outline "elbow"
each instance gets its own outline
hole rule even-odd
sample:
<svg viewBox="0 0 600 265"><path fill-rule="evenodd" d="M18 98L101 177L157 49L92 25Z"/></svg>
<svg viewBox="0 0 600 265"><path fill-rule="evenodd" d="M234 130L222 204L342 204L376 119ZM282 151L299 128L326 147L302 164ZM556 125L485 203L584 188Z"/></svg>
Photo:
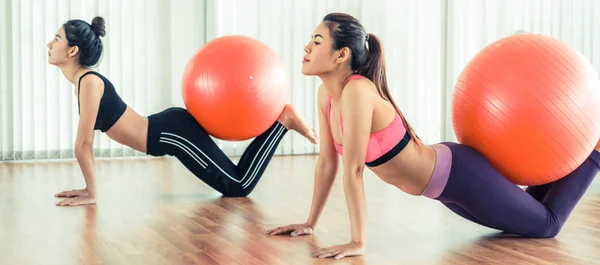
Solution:
<svg viewBox="0 0 600 265"><path fill-rule="evenodd" d="M317 166L315 174L315 176L321 179L325 179L333 181L334 180L337 173L337 168L332 166Z"/></svg>
<svg viewBox="0 0 600 265"><path fill-rule="evenodd" d="M362 175L364 171L365 165L363 164L359 164L355 165L351 165L349 166L344 170L346 171L352 175Z"/></svg>
<svg viewBox="0 0 600 265"><path fill-rule="evenodd" d="M333 172L337 171L337 165L333 163L329 164L319 164L317 165L317 169L320 171L324 171L328 172L335 171Z"/></svg>
<svg viewBox="0 0 600 265"><path fill-rule="evenodd" d="M91 148L92 144L92 141L78 141L77 143L76 141L75 147L76 149L80 148L81 149L87 149Z"/></svg>
<svg viewBox="0 0 600 265"><path fill-rule="evenodd" d="M80 138L78 137L75 142L75 147L78 148L90 148L93 144L93 137L82 137Z"/></svg>
<svg viewBox="0 0 600 265"><path fill-rule="evenodd" d="M337 167L333 165L326 165L318 164L315 170L315 181L317 181L322 184L324 183L328 183L332 184L334 181L336 177L337 173Z"/></svg>
<svg viewBox="0 0 600 265"><path fill-rule="evenodd" d="M338 167L338 163L337 158L330 159L322 157L319 157L318 161L316 166L317 170L322 171L326 171L328 172L333 171L337 171Z"/></svg>
<svg viewBox="0 0 600 265"><path fill-rule="evenodd" d="M364 165L352 165L345 168L344 169L344 174L345 178L354 179L361 179L363 175L364 171Z"/></svg>
<svg viewBox="0 0 600 265"><path fill-rule="evenodd" d="M87 153L91 150L92 146L92 142L90 141L79 141L77 142L76 142L74 150L76 156L79 156L83 154Z"/></svg>

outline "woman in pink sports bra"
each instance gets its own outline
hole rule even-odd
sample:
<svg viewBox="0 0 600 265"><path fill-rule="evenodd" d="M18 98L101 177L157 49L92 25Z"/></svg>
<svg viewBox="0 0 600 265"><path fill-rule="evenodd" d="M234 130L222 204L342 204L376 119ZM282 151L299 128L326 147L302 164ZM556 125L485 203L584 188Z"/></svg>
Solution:
<svg viewBox="0 0 600 265"><path fill-rule="evenodd" d="M392 99L387 86L383 48L378 38L372 34L367 34L358 20L347 14L333 13L325 16L322 23L315 29L311 41L305 47L305 55L302 67L302 74L318 76L323 82L318 91L318 104L321 146L315 173L314 190L311 210L306 222L274 228L267 231L269 235L288 234L295 236L312 234L331 190L338 167L340 153L343 159L343 180L351 227L351 241L345 244L319 249L313 253L314 257L324 258L333 257L337 259L349 256L362 255L366 244L366 205L362 178L365 165L384 181L409 194L420 195L440 201L452 211L470 221L489 227L525 237L544 238L556 236L593 179L600 170L600 154L598 145L580 167L560 180L545 185L528 187L525 191L506 179L475 149L462 144L446 142L429 146L421 142Z"/></svg>

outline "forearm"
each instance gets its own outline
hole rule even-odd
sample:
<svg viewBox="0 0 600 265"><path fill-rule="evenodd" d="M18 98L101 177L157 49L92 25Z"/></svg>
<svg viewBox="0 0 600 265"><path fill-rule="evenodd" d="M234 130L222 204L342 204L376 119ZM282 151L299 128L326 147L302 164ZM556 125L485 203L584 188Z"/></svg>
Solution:
<svg viewBox="0 0 600 265"><path fill-rule="evenodd" d="M362 173L344 173L344 190L349 214L351 229L351 241L358 244L364 245L366 242L366 231L365 227L366 221L366 203L364 191L364 187L362 177Z"/></svg>
<svg viewBox="0 0 600 265"><path fill-rule="evenodd" d="M75 146L75 155L78 162L82 171L86 184L86 188L88 191L90 197L95 198L96 192L95 178L94 159L92 146L89 144L80 144Z"/></svg>
<svg viewBox="0 0 600 265"><path fill-rule="evenodd" d="M315 176L312 203L310 213L307 222L314 229L322 213L327 200L331 191L333 184L335 180L335 175L338 169L331 167L320 167L318 166L315 172Z"/></svg>

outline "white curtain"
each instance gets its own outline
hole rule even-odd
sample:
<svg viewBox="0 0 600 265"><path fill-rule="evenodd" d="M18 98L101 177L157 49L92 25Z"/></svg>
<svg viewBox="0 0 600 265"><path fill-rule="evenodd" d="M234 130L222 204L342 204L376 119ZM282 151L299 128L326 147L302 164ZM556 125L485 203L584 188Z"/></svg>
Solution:
<svg viewBox="0 0 600 265"><path fill-rule="evenodd" d="M107 34L103 40L105 51L97 70L109 78L126 103L142 115L149 115L171 106L182 106L180 80L186 62L205 41L204 20L204 1L190 0L167 1L157 0L93 0L79 1L57 0L0 0L0 160L17 160L73 157L73 148L78 120L77 100L74 94L74 86L67 81L57 67L47 64L47 43L66 20L78 18L90 22L93 17L98 15L105 18ZM96 131L94 146L96 155L105 157L141 155L109 139L106 135Z"/></svg>
<svg viewBox="0 0 600 265"><path fill-rule="evenodd" d="M451 141L457 141L451 123L450 102L455 81L465 65L480 49L494 41L518 31L544 34L564 41L580 52L596 69L600 71L600 18L597 17L600 12L600 2L593 0L500 0L496 1L466 0L448 0L447 5L447 38L444 50L445 62L445 89L444 110L444 139Z"/></svg>
<svg viewBox="0 0 600 265"><path fill-rule="evenodd" d="M443 1L435 0L422 0L418 1L404 0L396 1L374 0L364 2L361 7L361 21L368 32L376 35L383 41L386 63L387 78L391 92L396 102L408 121L413 127L420 138L426 143L436 143L441 141L441 128L442 74L442 52L441 48L444 28L441 22L442 6Z"/></svg>
<svg viewBox="0 0 600 265"><path fill-rule="evenodd" d="M581 52L596 68L600 70L600 33L600 20L592 15L600 13L600 3L590 0L371 0L182 0L174 1L152 0L88 0L84 1L58 0L0 0L0 160L63 158L73 157L72 149L78 120L77 103L72 87L57 68L46 63L46 44L67 19L79 18L89 21L98 14L106 19L105 54L98 70L111 80L124 100L141 115L149 115L172 106L183 106L181 95L181 77L186 63L206 41L224 35L241 34L253 37L266 43L278 53L285 64L292 89L289 100L310 123L317 127L316 94L319 83L317 78L303 76L300 71L303 49L314 29L328 12L344 12L354 15L362 21L367 31L380 37L384 44L389 84L396 101L421 138L427 143L456 140L450 118L450 102L455 81L464 66L475 53L491 42L519 30L546 34L565 41ZM296 133L290 131L278 148L276 154L304 154L318 152L318 146L313 146ZM96 132L95 148L97 156L111 157L141 155L108 139L104 134ZM227 155L237 156L243 152L249 141L229 142L215 139Z"/></svg>

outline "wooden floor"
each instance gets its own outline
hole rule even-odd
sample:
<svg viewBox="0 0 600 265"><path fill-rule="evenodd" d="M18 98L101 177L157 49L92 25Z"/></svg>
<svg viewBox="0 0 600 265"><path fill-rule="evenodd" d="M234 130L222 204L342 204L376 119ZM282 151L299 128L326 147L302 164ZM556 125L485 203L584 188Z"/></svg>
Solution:
<svg viewBox="0 0 600 265"><path fill-rule="evenodd" d="M478 226L456 216L437 202L426 198L407 195L384 183L369 172L365 176L368 211L368 244L365 255L336 261L311 258L310 253L315 249L349 241L349 224L341 178L337 180L333 192L315 235L295 238L267 236L265 229L280 225L305 221L310 207L315 156L274 157L261 182L248 198L223 198L187 171L178 161L171 158L102 160L96 161L99 195L97 206L58 208L52 194L67 189L82 188L84 181L75 161L60 162L0 163L0 264L145 264L421 264L600 264L600 180L595 181L557 238L540 240L500 238L497 231Z"/></svg>

